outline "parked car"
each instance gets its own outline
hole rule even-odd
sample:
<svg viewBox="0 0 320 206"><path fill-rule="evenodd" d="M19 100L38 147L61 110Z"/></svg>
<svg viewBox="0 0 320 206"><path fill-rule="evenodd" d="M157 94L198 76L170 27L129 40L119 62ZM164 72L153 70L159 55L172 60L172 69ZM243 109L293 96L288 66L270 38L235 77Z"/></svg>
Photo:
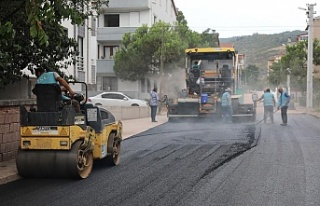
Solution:
<svg viewBox="0 0 320 206"><path fill-rule="evenodd" d="M93 105L100 106L148 106L148 104L146 101L137 99L134 99L125 94L121 92L104 92L92 97L89 97L88 99L88 103L92 103Z"/></svg>

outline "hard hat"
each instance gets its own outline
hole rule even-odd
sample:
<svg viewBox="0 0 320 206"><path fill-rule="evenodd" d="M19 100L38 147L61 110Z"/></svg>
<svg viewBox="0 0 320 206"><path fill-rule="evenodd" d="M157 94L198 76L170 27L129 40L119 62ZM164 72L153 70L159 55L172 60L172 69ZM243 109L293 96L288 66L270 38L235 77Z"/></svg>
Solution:
<svg viewBox="0 0 320 206"><path fill-rule="evenodd" d="M225 91L230 92L232 91L231 88L228 87Z"/></svg>

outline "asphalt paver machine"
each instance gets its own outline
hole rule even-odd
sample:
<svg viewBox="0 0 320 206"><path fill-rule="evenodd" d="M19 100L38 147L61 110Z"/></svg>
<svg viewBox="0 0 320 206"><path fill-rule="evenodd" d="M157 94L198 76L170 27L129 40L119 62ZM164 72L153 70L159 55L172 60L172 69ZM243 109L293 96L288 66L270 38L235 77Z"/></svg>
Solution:
<svg viewBox="0 0 320 206"><path fill-rule="evenodd" d="M231 88L232 92L231 99L232 97L233 119L239 118L244 119L255 120L256 112L254 103L242 103L243 94L239 93L240 76L238 54L234 47L220 47L200 48L191 48L185 50L186 56L186 61L185 74L180 78L185 78L185 86L180 95L173 99L168 106L168 117L169 119L200 117L206 117L221 118L222 110L221 101L221 97L227 88Z"/></svg>

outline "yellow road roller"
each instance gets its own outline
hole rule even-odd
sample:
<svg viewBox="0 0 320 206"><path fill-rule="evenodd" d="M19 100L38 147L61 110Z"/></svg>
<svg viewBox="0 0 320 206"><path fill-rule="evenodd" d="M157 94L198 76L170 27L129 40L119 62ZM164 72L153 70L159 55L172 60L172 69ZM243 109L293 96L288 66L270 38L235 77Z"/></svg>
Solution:
<svg viewBox="0 0 320 206"><path fill-rule="evenodd" d="M122 125L121 121L116 121L114 116L108 110L86 103L87 95L87 85L83 82L77 82L85 85L86 91L86 95L78 94L74 94L74 99L80 103L81 113L76 113L72 105L71 100L62 100L61 87L57 84L36 84L33 92L37 98L37 104L36 108L27 108L23 106L20 107L20 146L17 153L16 164L19 175L26 178L76 178L83 179L89 176L93 168L94 160L100 159L107 165L115 166L119 164L120 159L122 135Z"/></svg>

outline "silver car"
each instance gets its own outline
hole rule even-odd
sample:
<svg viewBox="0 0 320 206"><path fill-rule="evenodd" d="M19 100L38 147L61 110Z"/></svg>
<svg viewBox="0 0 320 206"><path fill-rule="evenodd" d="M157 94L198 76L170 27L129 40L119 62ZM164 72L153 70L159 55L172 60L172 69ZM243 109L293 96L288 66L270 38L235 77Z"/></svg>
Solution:
<svg viewBox="0 0 320 206"><path fill-rule="evenodd" d="M92 103L93 105L100 106L148 106L148 104L146 101L137 99L134 99L125 94L121 92L104 92L92 97L89 97L88 99L88 103Z"/></svg>

